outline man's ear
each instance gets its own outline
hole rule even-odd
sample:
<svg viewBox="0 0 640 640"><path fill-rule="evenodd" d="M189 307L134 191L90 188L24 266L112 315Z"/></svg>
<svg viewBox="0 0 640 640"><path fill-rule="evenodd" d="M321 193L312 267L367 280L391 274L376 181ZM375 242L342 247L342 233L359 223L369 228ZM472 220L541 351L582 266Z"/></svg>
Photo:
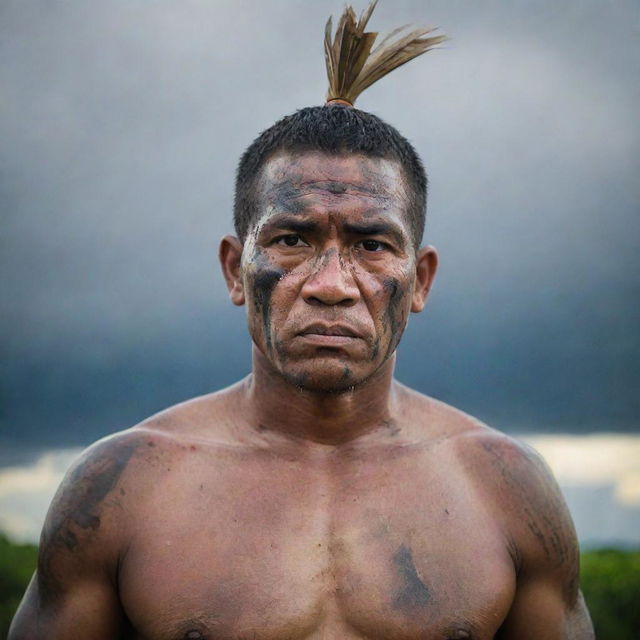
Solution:
<svg viewBox="0 0 640 640"><path fill-rule="evenodd" d="M231 235L227 235L221 239L219 250L219 257L224 277L228 288L231 301L236 305L240 306L245 303L245 296L243 283L241 275L241 261L243 246L239 239Z"/></svg>
<svg viewBox="0 0 640 640"><path fill-rule="evenodd" d="M416 277L412 299L411 311L415 313L422 311L425 305L438 265L438 255L436 249L431 246L426 246L419 250L416 259Z"/></svg>

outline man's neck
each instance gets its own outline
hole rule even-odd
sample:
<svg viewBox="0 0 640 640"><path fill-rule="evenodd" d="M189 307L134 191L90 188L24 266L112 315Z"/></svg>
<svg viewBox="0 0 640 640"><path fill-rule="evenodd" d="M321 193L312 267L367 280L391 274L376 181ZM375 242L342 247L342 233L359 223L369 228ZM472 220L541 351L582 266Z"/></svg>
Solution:
<svg viewBox="0 0 640 640"><path fill-rule="evenodd" d="M345 392L321 392L302 389L288 381L280 374L276 373L264 355L253 345L253 371L243 389L252 421L257 429L276 432L290 439L328 445L339 445L367 436L384 435L392 425L397 392L393 377L395 354L367 381Z"/></svg>

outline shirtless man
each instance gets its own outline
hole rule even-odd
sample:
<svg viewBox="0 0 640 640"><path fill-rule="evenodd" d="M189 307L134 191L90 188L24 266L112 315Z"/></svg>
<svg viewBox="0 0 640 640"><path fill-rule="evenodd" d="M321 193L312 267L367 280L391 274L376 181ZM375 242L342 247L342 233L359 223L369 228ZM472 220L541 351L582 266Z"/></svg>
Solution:
<svg viewBox="0 0 640 640"><path fill-rule="evenodd" d="M423 309L438 263L435 248L421 247L427 177L414 150L400 134L373 115L340 105L307 108L279 122L257 139L241 159L236 192L236 237L221 240L220 259L233 304L245 306L254 351L251 375L230 388L180 404L91 446L72 468L53 501L43 532L38 567L13 624L10 640L109 640L127 638L142 640L452 639L582 640L594 637L578 583L578 548L572 522L552 476L535 452L451 407L404 387L393 379L396 349L409 315Z"/></svg>

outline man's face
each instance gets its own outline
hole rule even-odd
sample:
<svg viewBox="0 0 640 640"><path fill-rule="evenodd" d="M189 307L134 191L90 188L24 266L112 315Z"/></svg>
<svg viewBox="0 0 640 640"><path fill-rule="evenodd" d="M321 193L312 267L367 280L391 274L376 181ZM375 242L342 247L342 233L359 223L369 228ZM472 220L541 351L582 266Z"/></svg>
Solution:
<svg viewBox="0 0 640 640"><path fill-rule="evenodd" d="M396 162L357 155L331 156L315 152L297 155L281 154L271 159L262 170L257 199L260 212L246 239L242 253L240 280L248 310L248 324L253 341L271 365L289 381L308 390L339 392L364 382L394 353L415 302L416 253L405 211L407 202L401 169Z"/></svg>

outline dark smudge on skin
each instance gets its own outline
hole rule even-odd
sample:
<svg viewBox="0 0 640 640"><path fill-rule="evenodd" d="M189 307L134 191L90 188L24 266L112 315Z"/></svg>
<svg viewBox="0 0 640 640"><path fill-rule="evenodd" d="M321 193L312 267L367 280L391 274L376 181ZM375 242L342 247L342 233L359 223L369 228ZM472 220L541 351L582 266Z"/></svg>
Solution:
<svg viewBox="0 0 640 640"><path fill-rule="evenodd" d="M545 536L530 509L524 506L523 510L527 518L527 526L531 532L538 541L544 552L546 557L550 560L551 556L549 547ZM562 560L564 560L564 551L562 555Z"/></svg>
<svg viewBox="0 0 640 640"><path fill-rule="evenodd" d="M379 215L380 207L387 208L390 198L387 185L365 160L359 163L363 179L355 183L333 180L321 180L313 181L305 180L305 175L299 170L300 162L295 156L289 159L286 172L272 177L272 184L263 191L266 203L280 213L299 214L306 212L307 205L302 198L313 191L326 192L333 195L363 194L373 198L378 206L373 211Z"/></svg>
<svg viewBox="0 0 640 640"><path fill-rule="evenodd" d="M401 323L401 319L399 316L400 304L404 297L405 291L396 278L387 278L383 281L383 285L389 296L389 300L385 314L385 319L388 323L390 334L389 346L387 355L391 354L396 349L401 337L399 331Z"/></svg>
<svg viewBox="0 0 640 640"><path fill-rule="evenodd" d="M390 436L396 436L401 430L396 421L392 419L382 421L384 426L388 429Z"/></svg>
<svg viewBox="0 0 640 640"><path fill-rule="evenodd" d="M271 298L273 290L277 284L285 274L284 270L273 267L260 248L256 248L252 262L254 267L249 275L250 279L254 305L257 312L261 314L264 334L267 348L270 348L271 344L270 318L271 312Z"/></svg>
<svg viewBox="0 0 640 640"><path fill-rule="evenodd" d="M300 199L304 194L304 190L300 188L300 183L301 177L294 176L278 183L268 190L266 195L268 204L274 208L278 213L299 214L303 213L306 209L306 203Z"/></svg>
<svg viewBox="0 0 640 640"><path fill-rule="evenodd" d="M97 531L101 526L100 506L105 498L114 488L140 443L139 440L126 439L121 441L109 441L97 447L90 458L76 468L65 481L60 490L59 497L55 498L56 507L49 521L43 531L38 567L39 584L41 589L41 595L46 598L57 581L52 568L53 561L62 549L74 553L80 545L79 536L85 532Z"/></svg>
<svg viewBox="0 0 640 640"><path fill-rule="evenodd" d="M402 581L402 586L398 589L393 602L395 608L407 612L412 612L417 608L425 606L432 599L429 590L419 577L415 566L410 548L402 544L393 557L393 562L398 573Z"/></svg>
<svg viewBox="0 0 640 640"><path fill-rule="evenodd" d="M328 182L325 186L326 190L333 194L343 194L347 192L348 188L346 184L338 182Z"/></svg>
<svg viewBox="0 0 640 640"><path fill-rule="evenodd" d="M378 357L380 345L380 339L378 336L373 343L372 346L371 355L371 359L372 361L376 359Z"/></svg>
<svg viewBox="0 0 640 640"><path fill-rule="evenodd" d="M579 557L574 534L570 521L558 516L552 518L549 514L561 514L566 508L541 463L537 461L534 455L523 450L520 455L510 454L503 448L488 442L483 442L482 447L491 456L490 461L499 473L503 482L518 499L517 503L523 521L544 555L556 568L568 564L567 571L571 577L565 586L566 601L574 601L577 596L579 569ZM538 491L531 491L532 486L538 487Z"/></svg>
<svg viewBox="0 0 640 640"><path fill-rule="evenodd" d="M265 337L268 347L271 343L270 321L271 307L271 295L274 288L277 283L281 278L283 272L278 270L264 270L256 273L254 280L254 300L257 310L261 313Z"/></svg>
<svg viewBox="0 0 640 640"><path fill-rule="evenodd" d="M66 485L61 501L62 505L59 519L53 523L48 532L52 542L62 542L69 550L73 550L77 545L77 539L70 527L72 523L83 529L98 529L100 525L100 518L97 514L97 508L114 486L127 465L130 458L137 447L137 442L114 447L103 457L81 466L73 472Z"/></svg>

